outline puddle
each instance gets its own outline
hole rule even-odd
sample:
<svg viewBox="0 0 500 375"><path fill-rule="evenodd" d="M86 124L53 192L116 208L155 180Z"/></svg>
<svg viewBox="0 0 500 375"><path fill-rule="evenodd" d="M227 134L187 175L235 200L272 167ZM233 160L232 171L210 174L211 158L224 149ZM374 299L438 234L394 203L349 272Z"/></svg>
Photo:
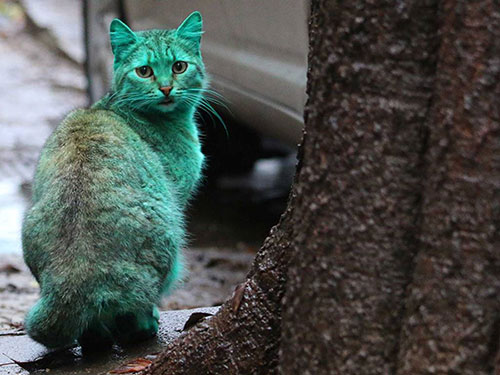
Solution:
<svg viewBox="0 0 500 375"><path fill-rule="evenodd" d="M21 241L21 232L22 220L28 201L22 193L20 181L10 180L0 181L0 254L13 253L19 254L22 252Z"/></svg>

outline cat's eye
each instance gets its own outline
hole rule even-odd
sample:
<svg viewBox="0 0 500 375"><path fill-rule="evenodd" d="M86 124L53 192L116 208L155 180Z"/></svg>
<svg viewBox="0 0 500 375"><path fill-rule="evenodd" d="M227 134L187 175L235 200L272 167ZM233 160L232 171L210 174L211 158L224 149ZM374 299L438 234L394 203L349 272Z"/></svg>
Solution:
<svg viewBox="0 0 500 375"><path fill-rule="evenodd" d="M177 74L181 74L185 72L188 66L188 65L186 62L182 61L177 61L173 64L172 69L173 73Z"/></svg>
<svg viewBox="0 0 500 375"><path fill-rule="evenodd" d="M153 70L151 67L147 66L142 66L135 69L137 75L142 78L148 78L152 76L153 74Z"/></svg>

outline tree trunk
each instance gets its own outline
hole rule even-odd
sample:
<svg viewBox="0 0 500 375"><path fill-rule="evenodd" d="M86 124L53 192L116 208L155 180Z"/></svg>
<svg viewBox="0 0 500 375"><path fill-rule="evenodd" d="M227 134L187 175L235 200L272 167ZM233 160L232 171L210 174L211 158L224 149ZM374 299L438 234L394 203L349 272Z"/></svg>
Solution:
<svg viewBox="0 0 500 375"><path fill-rule="evenodd" d="M301 236L294 239L296 246L292 257L284 301L281 360L282 372L286 374L388 374L395 372L405 292L411 278L413 256L417 250L416 229L419 218L422 184L422 163L426 145L425 120L429 110L436 64L436 8L434 3L422 4L422 0L398 2L398 6L389 0L369 3L324 1L313 2L309 62L309 102L306 108L306 136L304 144L303 166L298 177L301 199L297 211L303 218Z"/></svg>
<svg viewBox="0 0 500 375"><path fill-rule="evenodd" d="M500 337L500 125L500 2L494 1L449 1L442 2L439 13L441 45L439 49L433 101L427 124L430 131L429 144L425 160L426 173L420 233L420 246L413 278L408 294L399 359L400 363L398 374L412 375L433 373L469 375L500 374L499 363L493 373Z"/></svg>
<svg viewBox="0 0 500 375"><path fill-rule="evenodd" d="M200 323L178 339L173 342L146 373L151 374L190 374L194 375L209 374L276 374L280 333L281 301L284 289L289 246L285 236L291 234L286 217L272 232L257 255L246 282L237 287L231 299L225 302L217 314L208 321Z"/></svg>
<svg viewBox="0 0 500 375"><path fill-rule="evenodd" d="M299 153L299 164L287 210L260 250L247 279L214 318L201 323L171 344L147 373L154 374L428 374L475 374L500 373L499 337L500 279L499 225L500 215L500 4L493 0L473 1L460 0L342 1L312 0L308 87L309 100L306 107L304 140Z"/></svg>

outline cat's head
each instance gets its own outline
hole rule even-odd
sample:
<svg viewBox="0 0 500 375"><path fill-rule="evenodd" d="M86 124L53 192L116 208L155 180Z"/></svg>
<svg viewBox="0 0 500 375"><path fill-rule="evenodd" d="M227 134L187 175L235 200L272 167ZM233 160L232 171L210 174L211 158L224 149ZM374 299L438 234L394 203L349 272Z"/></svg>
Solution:
<svg viewBox="0 0 500 375"><path fill-rule="evenodd" d="M110 37L112 49L114 56L114 74L112 86L113 103L127 110L165 113L182 108L186 109L196 107L203 92L207 85L206 73L201 55L200 46L202 31L202 18L200 12L192 12L177 29L169 30L151 30L134 32L128 26L118 19L114 19L110 26Z"/></svg>

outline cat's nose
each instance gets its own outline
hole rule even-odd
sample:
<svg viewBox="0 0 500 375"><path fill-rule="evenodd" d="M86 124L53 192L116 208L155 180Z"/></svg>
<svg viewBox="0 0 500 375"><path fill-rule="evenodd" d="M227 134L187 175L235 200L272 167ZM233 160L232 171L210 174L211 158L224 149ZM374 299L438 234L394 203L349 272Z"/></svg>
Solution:
<svg viewBox="0 0 500 375"><path fill-rule="evenodd" d="M166 86L164 87L160 87L159 90L167 97L168 97L172 89L172 86Z"/></svg>

